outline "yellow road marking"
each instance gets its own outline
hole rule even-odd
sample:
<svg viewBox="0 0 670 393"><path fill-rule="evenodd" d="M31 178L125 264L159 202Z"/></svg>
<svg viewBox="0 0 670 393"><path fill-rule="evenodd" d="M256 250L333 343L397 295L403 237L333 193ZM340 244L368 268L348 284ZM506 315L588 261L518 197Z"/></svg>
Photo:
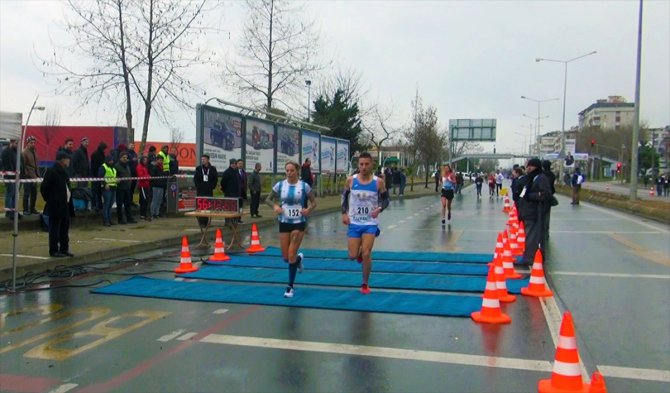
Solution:
<svg viewBox="0 0 670 393"><path fill-rule="evenodd" d="M652 250L647 250L642 246L619 234L615 233L609 233L608 236L621 243L627 247L630 251L636 255L651 261L655 263L670 267L670 257L668 257L667 252L663 252Z"/></svg>

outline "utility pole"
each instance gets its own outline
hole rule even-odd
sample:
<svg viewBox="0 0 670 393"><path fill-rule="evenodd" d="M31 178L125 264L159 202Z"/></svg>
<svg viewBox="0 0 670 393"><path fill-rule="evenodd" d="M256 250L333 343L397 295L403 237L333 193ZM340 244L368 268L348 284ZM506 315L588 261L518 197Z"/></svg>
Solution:
<svg viewBox="0 0 670 393"><path fill-rule="evenodd" d="M637 199L638 169L638 153L640 102L640 80L641 58L642 23L643 13L643 1L639 0L638 32L637 41L636 77L635 82L635 101L631 151L631 170L630 191L629 196L631 201L635 201Z"/></svg>

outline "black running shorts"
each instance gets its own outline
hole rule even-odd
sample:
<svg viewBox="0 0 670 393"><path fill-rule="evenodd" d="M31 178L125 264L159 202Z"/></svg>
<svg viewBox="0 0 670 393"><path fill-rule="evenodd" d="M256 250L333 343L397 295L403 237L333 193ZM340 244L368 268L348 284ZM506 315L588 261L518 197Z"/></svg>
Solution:
<svg viewBox="0 0 670 393"><path fill-rule="evenodd" d="M441 197L451 200L454 198L454 190L452 189L446 190L448 189L442 189Z"/></svg>
<svg viewBox="0 0 670 393"><path fill-rule="evenodd" d="M279 226L279 232L282 233L289 233L295 230L301 231L304 232L305 230L306 223L282 223L280 221Z"/></svg>

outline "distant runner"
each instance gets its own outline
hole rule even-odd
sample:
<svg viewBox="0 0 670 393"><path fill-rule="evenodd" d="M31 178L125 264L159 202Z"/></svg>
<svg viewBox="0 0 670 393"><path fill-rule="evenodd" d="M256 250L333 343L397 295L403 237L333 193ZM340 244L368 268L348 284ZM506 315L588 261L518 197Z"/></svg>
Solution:
<svg viewBox="0 0 670 393"><path fill-rule="evenodd" d="M370 294L369 279L372 267L371 254L375 239L379 235L378 216L389 204L389 195L383 180L372 174L372 158L369 153L364 152L359 155L358 166L359 174L348 177L342 198L342 223L348 226L348 251L350 260L357 259L362 265L362 277L363 281L360 290L362 294Z"/></svg>
<svg viewBox="0 0 670 393"><path fill-rule="evenodd" d="M283 259L288 263L289 276L288 285L283 296L291 299L294 295L294 283L297 271L303 271L303 254L298 252L306 227L306 218L316 207L315 198L310 186L298 178L300 167L297 163L287 162L285 166L286 174L286 179L278 182L273 187L271 193L267 196L266 202L278 216L280 245ZM310 207L305 207L307 199Z"/></svg>
<svg viewBox="0 0 670 393"><path fill-rule="evenodd" d="M447 220L451 222L451 209L452 201L454 197L454 193L456 185L456 177L449 164L444 166L443 174L441 180L442 193L441 194L442 212L441 216L443 226L445 223L445 211L447 214Z"/></svg>

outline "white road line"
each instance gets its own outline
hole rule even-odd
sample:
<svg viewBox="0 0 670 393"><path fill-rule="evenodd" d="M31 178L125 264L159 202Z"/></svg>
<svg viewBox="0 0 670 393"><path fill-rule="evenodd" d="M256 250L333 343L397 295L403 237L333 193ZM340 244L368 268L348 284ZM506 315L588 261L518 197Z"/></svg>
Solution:
<svg viewBox="0 0 670 393"><path fill-rule="evenodd" d="M387 229L392 229L397 227L397 225L393 224L395 225L391 225L386 228Z"/></svg>
<svg viewBox="0 0 670 393"><path fill-rule="evenodd" d="M288 340L229 335L211 334L200 340L201 342L217 344L266 348L349 355L432 362L437 363L466 365L546 372L551 372L551 366L549 362L540 360L531 360L515 358L499 357L464 354L382 347L364 346L319 342Z"/></svg>
<svg viewBox="0 0 670 393"><path fill-rule="evenodd" d="M551 275L581 276L607 277L633 278L641 278L664 279L670 279L670 275L642 274L609 273L585 272L574 272L560 271L551 272Z"/></svg>
<svg viewBox="0 0 670 393"><path fill-rule="evenodd" d="M172 332L157 339L157 341L166 342L171 340L181 335L186 331L182 329L180 329Z"/></svg>
<svg viewBox="0 0 670 393"><path fill-rule="evenodd" d="M61 385L57 388L50 391L48 392L51 393L65 393L77 387L78 385L79 384L68 383L70 384L65 384Z"/></svg>
<svg viewBox="0 0 670 393"><path fill-rule="evenodd" d="M197 332L189 332L177 338L177 340L182 341L186 341L190 339L198 334Z"/></svg>
<svg viewBox="0 0 670 393"><path fill-rule="evenodd" d="M666 233L670 233L670 230L669 230L661 225L655 225L641 221L640 222L641 218L636 216L629 216L620 213L596 206L590 203L585 203L585 206L599 211L628 221L637 224L659 231Z"/></svg>
<svg viewBox="0 0 670 393"><path fill-rule="evenodd" d="M639 234L662 235L666 235L665 233L658 231L605 231L595 230L591 231L585 230L564 230L566 231L552 229L550 232L552 235L557 234ZM496 229L467 229L467 231L472 232L500 232Z"/></svg>
<svg viewBox="0 0 670 393"><path fill-rule="evenodd" d="M606 378L610 377L619 378L633 379L655 381L670 383L670 371L664 370L644 369L612 366L598 365L597 368Z"/></svg>
<svg viewBox="0 0 670 393"><path fill-rule="evenodd" d="M559 336L559 329L562 322L562 314L554 297L539 298L542 309L544 314L554 343L554 347L557 347ZM583 380L588 383L590 382L590 377L580 355L579 362Z"/></svg>
<svg viewBox="0 0 670 393"><path fill-rule="evenodd" d="M38 256L19 254L18 254L15 256L22 258L37 259L42 260L46 260L51 258L48 257ZM12 254L6 254L2 253L4 254L0 254L0 256L11 257L14 255Z"/></svg>
<svg viewBox="0 0 670 393"><path fill-rule="evenodd" d="M93 238L93 240L97 240L114 242L118 242L135 243L140 243L143 241L139 240L121 239L102 238Z"/></svg>
<svg viewBox="0 0 670 393"><path fill-rule="evenodd" d="M224 314L228 312L230 310L226 309L218 309L214 311L213 310L213 314Z"/></svg>

